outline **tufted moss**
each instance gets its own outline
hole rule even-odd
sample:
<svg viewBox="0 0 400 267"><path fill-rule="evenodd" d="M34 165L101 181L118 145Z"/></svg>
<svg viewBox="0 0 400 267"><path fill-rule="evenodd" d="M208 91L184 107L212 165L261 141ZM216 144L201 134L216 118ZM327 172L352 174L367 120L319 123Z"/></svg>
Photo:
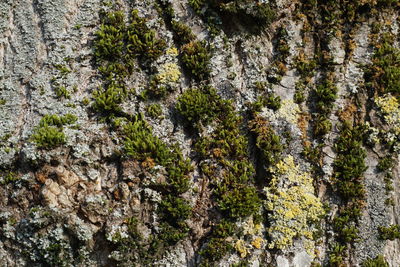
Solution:
<svg viewBox="0 0 400 267"><path fill-rule="evenodd" d="M187 90L178 100L176 108L190 126L195 126L196 131L203 133L205 126L212 125L213 129L211 133L206 134L195 141L195 149L202 161L200 164L203 175L209 179L217 209L226 220L220 221L219 227L213 229L210 240L200 253L203 257L203 264L207 266L220 259L233 247L222 238L231 233L231 226L233 222L241 218L246 218L259 212L261 202L257 190L251 183L254 177L254 169L248 158L247 139L241 132L242 119L233 108L232 102L221 98L213 88L205 86L200 88Z"/></svg>
<svg viewBox="0 0 400 267"><path fill-rule="evenodd" d="M223 188L219 188L218 193L221 197L218 201L217 200L219 209L229 217L234 218L246 217L256 213L259 209L261 203L257 193L254 187L243 186L239 186L234 188L230 190L226 190L223 184Z"/></svg>
<svg viewBox="0 0 400 267"><path fill-rule="evenodd" d="M121 112L121 108L120 105L128 95L124 86L119 84L111 84L103 89L98 89L93 92L94 102L92 107L95 111L100 113L106 116L112 116Z"/></svg>
<svg viewBox="0 0 400 267"><path fill-rule="evenodd" d="M379 95L386 93L391 93L397 97L400 95L400 49L393 46L393 37L389 35L384 35L381 39L373 56L372 60L372 64L366 68L365 76L367 83L366 85Z"/></svg>
<svg viewBox="0 0 400 267"><path fill-rule="evenodd" d="M142 66L147 68L149 64L163 54L166 47L165 41L156 37L155 31L149 29L146 24L146 20L138 15L138 10L132 10L130 19L127 24L122 11L115 11L102 14L100 27L95 34L96 38L94 42L94 54L98 67L100 73L104 80L103 86L93 92L93 96L94 100L93 109L107 118L112 118L121 113L121 104L127 97L129 92L124 81L133 72L135 59L138 59ZM159 75L158 80L165 81L169 79L177 80L177 74L179 77L179 70L173 69L169 68Z"/></svg>
<svg viewBox="0 0 400 267"><path fill-rule="evenodd" d="M208 79L211 71L210 68L210 55L208 50L205 45L205 42L195 41L191 41L181 47L181 58L183 65L188 72L196 81L200 81Z"/></svg>
<svg viewBox="0 0 400 267"><path fill-rule="evenodd" d="M63 131L63 126L68 124L72 124L76 122L77 117L71 114L67 114L63 116L59 116L54 114L52 115L46 114L40 121L38 126L34 129L34 133L32 134L31 138L36 144L39 148L51 149L61 145L66 142L66 137Z"/></svg>
<svg viewBox="0 0 400 267"><path fill-rule="evenodd" d="M177 111L179 112L190 125L195 126L206 125L216 118L218 114L221 110L223 102L214 89L209 87L204 87L200 89L196 88L189 89L182 94L178 99L176 106Z"/></svg>
<svg viewBox="0 0 400 267"><path fill-rule="evenodd" d="M193 33L190 27L180 21L172 20L171 24L172 26L172 30L174 31L175 35L175 39L178 43L182 45L188 43L195 40L197 38L196 37Z"/></svg>
<svg viewBox="0 0 400 267"><path fill-rule="evenodd" d="M332 124L328 118L334 106L334 103L337 97L337 88L334 84L332 80L326 77L320 84L318 84L313 93L315 100L315 111L318 113L315 117L314 129L313 130L315 136L323 136L329 132L330 132L332 128Z"/></svg>
<svg viewBox="0 0 400 267"><path fill-rule="evenodd" d="M378 227L379 234L381 239L386 240L391 240L400 239L400 225L395 224L388 227Z"/></svg>
<svg viewBox="0 0 400 267"><path fill-rule="evenodd" d="M366 153L362 146L364 137L365 128L361 125L357 126L352 126L349 122L345 122L340 129L340 134L333 148L337 154L333 164L333 174L332 181L336 192L343 202L342 207L339 211L337 216L333 220L333 228L336 234L335 238L338 242L338 246L344 247L348 244L352 244L358 240L358 232L357 225L362 213L362 209L364 205L365 191L363 183L363 175L367 168L364 161L366 156ZM330 254L341 259L345 257L346 250L342 248L341 252L336 252L331 250Z"/></svg>
<svg viewBox="0 0 400 267"><path fill-rule="evenodd" d="M161 238L167 242L167 243L172 245L176 243L187 235L189 228L185 221L185 220L189 218L191 214L191 207L186 200L171 195L167 195L161 202L159 208L158 213L160 217L163 222L161 226Z"/></svg>
<svg viewBox="0 0 400 267"><path fill-rule="evenodd" d="M62 98L69 99L71 98L70 92L65 88L67 87L60 85L56 85L58 86L55 86L54 90L56 94L56 97L59 99L64 99Z"/></svg>
<svg viewBox="0 0 400 267"><path fill-rule="evenodd" d="M257 116L249 122L249 126L251 130L256 136L256 147L260 150L262 157L263 162L265 166L269 167L275 165L280 159L280 155L283 150L283 147L280 138L273 130L269 125L268 120L261 116Z"/></svg>
<svg viewBox="0 0 400 267"><path fill-rule="evenodd" d="M347 122L342 127L340 136L334 146L337 156L334 162L334 173L333 180L336 186L338 194L346 201L357 200L363 199L364 195L364 188L361 182L364 173L367 168L364 161L366 155L365 151L362 147L363 135L364 131L362 126L351 127Z"/></svg>
<svg viewBox="0 0 400 267"><path fill-rule="evenodd" d="M151 104L146 107L146 114L152 118L155 119L160 118L160 117L162 114L162 109L160 104Z"/></svg>
<svg viewBox="0 0 400 267"><path fill-rule="evenodd" d="M164 40L156 38L156 34L155 31L149 29L146 24L146 20L138 16L138 11L134 9L131 13L131 23L127 26L126 37L126 48L129 55L141 58L145 60L154 60L161 56L166 48L166 43Z"/></svg>
<svg viewBox="0 0 400 267"><path fill-rule="evenodd" d="M232 16L238 18L239 22L247 26L247 29L252 30L257 29L258 31L264 27L269 25L275 18L275 14L270 4L263 1L232 0L189 0L189 4L195 11L195 12L203 17L209 25L211 32L216 33L219 31L212 28L217 28L218 22L209 18L218 14L223 18L231 16L232 21Z"/></svg>
<svg viewBox="0 0 400 267"><path fill-rule="evenodd" d="M112 61L116 58L121 58L123 54L124 50L125 21L124 15L122 11L115 11L107 14L103 14L102 21L99 30L95 33L96 37L96 41L94 43L94 54L97 59Z"/></svg>
<svg viewBox="0 0 400 267"><path fill-rule="evenodd" d="M389 265L385 259L382 255L378 255L376 258L372 259L368 259L363 262L361 266L364 267L389 267Z"/></svg>

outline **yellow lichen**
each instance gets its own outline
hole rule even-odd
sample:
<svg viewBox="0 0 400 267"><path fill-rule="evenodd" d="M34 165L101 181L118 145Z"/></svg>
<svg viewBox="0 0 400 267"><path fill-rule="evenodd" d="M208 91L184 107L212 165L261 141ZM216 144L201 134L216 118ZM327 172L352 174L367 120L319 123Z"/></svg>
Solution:
<svg viewBox="0 0 400 267"><path fill-rule="evenodd" d="M178 49L176 47L172 47L168 49L167 49L166 53L167 55L176 56L178 55Z"/></svg>
<svg viewBox="0 0 400 267"><path fill-rule="evenodd" d="M236 241L235 246L234 246L237 251L240 255L241 258L245 258L248 254L248 250L246 246L245 241L241 239L240 239Z"/></svg>
<svg viewBox="0 0 400 267"><path fill-rule="evenodd" d="M265 117L271 118L271 121L282 119L293 124L297 124L299 118L300 110L298 104L294 103L292 99L286 99L281 102L281 107L278 111L273 111L268 109L264 109L265 114L264 118Z"/></svg>
<svg viewBox="0 0 400 267"><path fill-rule="evenodd" d="M284 249L292 245L295 238L302 238L307 246L307 252L312 256L314 247L312 238L313 228L310 222L317 222L324 213L321 201L314 195L314 188L312 183L312 179L309 173L301 171L299 167L295 163L293 157L289 155L281 161L277 163L275 167L270 168L272 175L270 186L264 189L267 196L266 207L271 213L270 219L271 225L267 231L271 234L272 240L269 246L271 248Z"/></svg>
<svg viewBox="0 0 400 267"><path fill-rule="evenodd" d="M260 237L255 237L251 244L256 248L259 249L261 248L263 243L264 243L264 239Z"/></svg>
<svg viewBox="0 0 400 267"><path fill-rule="evenodd" d="M181 75L181 73L177 64L173 63L166 63L161 67L161 71L160 72L157 76L157 80L161 83L165 84L170 83L177 82L179 79Z"/></svg>
<svg viewBox="0 0 400 267"><path fill-rule="evenodd" d="M381 97L376 97L375 102L380 109L383 114L384 118L386 122L391 128L396 135L400 135L400 104L397 99L397 98L389 94L386 95Z"/></svg>

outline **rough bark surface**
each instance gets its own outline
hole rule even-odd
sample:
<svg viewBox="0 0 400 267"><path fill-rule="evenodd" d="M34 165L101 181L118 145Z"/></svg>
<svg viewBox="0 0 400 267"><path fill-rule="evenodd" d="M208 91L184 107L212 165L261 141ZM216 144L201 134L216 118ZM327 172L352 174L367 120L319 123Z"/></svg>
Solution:
<svg viewBox="0 0 400 267"><path fill-rule="evenodd" d="M191 214L185 222L189 228L188 234L176 243L158 247L158 254L145 263L141 244L147 250L150 238L159 236L162 221L157 211L166 194L150 184L165 182L167 170L162 166L145 167L146 161L124 156L124 139L119 131L111 127L110 122L93 109L94 93L104 83L94 56L95 34L101 23L101 10L122 10L128 19L133 9L137 9L140 17L145 17L147 26L156 32L156 37L165 40L167 49L178 46L164 16L157 12L156 6L169 1L147 1L121 0L111 5L99 0L0 0L0 190L0 266L200 266L205 260L201 251L207 247L213 228L225 214L218 209L214 186L200 166L208 161L200 157L194 147L200 135L209 135L217 125L204 126L200 133L188 125L176 109L177 99L189 88L199 86L184 69L180 57L165 52L146 69L136 62L134 71L126 81L127 87L136 90L120 104L126 117L146 112L148 105L158 103L161 107L161 119L144 115L154 135L170 147L178 143L184 158L190 160L193 169L189 174L189 190L180 195L191 206ZM231 100L237 114L244 118L240 131L246 139L249 158L256 171L254 185L262 201L258 213L262 216L260 233L248 230L253 215L240 218L234 222L240 230L224 240L233 247L226 255L211 264L222 266L285 266L305 267L314 264L329 265L336 234L331 224L343 204L335 190L333 165L337 156L335 148L344 117L355 125L367 122L379 129L390 130L365 83L365 66L371 65L375 51L373 29L375 23L382 25L380 35L388 31L395 36L394 47L398 46L398 7L378 8L376 12L361 11L361 18L355 22L340 24L339 29L328 34L322 33L327 25L316 18L313 22L301 8L306 1L269 1L276 14L273 21L257 33L252 33L234 16L222 19L219 33L212 37L203 17L195 12L186 0L170 1L175 11L175 19L189 26L198 40L205 40L211 52L209 83L222 98ZM275 236L268 231L273 224L271 211L266 211L267 194L265 190L272 176L268 174L273 165L265 166L253 134L248 129L248 103L255 102L261 94L256 82L263 82L266 90L281 98L282 105L278 111L265 106L257 115L268 120L268 124L285 144L281 158L292 156L300 172L312 176L315 196L329 208L317 223L309 222L312 229L320 229L311 253L298 234L286 248L270 248ZM400 239L381 240L378 228L400 223L399 144L399 135L390 149L381 142L372 145L362 144L366 152L365 163L367 167L361 181L365 190L361 216L355 226L359 231L357 240L349 244L343 257L343 266L359 266L367 260L383 254L390 267L400 266ZM313 133L316 109L313 92L326 74L327 67L316 65L304 90L305 102L296 105L293 99L303 78L297 67L299 53L310 60L321 57L326 50L330 55L329 72L337 89L336 98L328 117L333 127L321 138ZM45 114L72 114L78 118L74 124L63 126L66 143L50 149L41 148L32 137ZM174 90L164 98L143 100L140 95L148 86L153 70L159 73L165 63L177 64L181 73ZM135 226L142 239L139 243L119 243L128 231L130 217L138 220ZM317 147L319 143L321 150L318 160L307 160L303 152L305 146ZM393 160L393 167L383 172L377 170L378 162L388 154ZM384 179L387 172L392 172L393 189L388 193ZM70 97L56 97L61 86L69 92ZM287 56L283 59L279 47L288 46ZM277 187L285 187L288 174L281 179ZM286 29L285 37L279 37L278 29ZM257 236L262 239L261 245L254 244ZM328 35L330 40L323 42L319 39ZM391 195L392 205L386 202ZM245 252L240 247L242 240Z"/></svg>

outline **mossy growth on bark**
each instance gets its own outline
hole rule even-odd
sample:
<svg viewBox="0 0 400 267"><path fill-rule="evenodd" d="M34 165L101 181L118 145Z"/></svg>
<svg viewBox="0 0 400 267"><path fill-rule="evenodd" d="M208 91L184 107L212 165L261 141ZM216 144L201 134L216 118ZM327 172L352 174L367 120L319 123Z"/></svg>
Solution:
<svg viewBox="0 0 400 267"><path fill-rule="evenodd" d="M63 131L63 126L68 124L72 124L77 121L77 117L71 114L67 114L63 116L59 116L54 114L47 114L40 120L39 125L35 128L33 133L30 139L40 148L51 149L66 143L66 137Z"/></svg>

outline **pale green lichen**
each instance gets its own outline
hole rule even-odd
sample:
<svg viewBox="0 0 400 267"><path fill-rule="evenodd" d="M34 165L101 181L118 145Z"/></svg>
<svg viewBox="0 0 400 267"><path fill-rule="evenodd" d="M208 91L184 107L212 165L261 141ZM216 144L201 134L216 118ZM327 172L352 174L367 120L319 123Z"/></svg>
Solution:
<svg viewBox="0 0 400 267"><path fill-rule="evenodd" d="M315 223L319 221L324 212L321 201L314 195L314 188L312 183L312 179L309 173L301 171L298 165L295 164L293 157L289 155L274 166L270 170L272 174L272 179L269 186L264 189L267 196L266 207L271 213L270 217L271 225L268 230L272 240L269 244L269 248L285 249L291 246L295 238L303 238L304 247L312 257L314 248L313 233L315 229L311 223Z"/></svg>
<svg viewBox="0 0 400 267"><path fill-rule="evenodd" d="M266 116L265 117L271 118L271 121L278 119L282 119L292 124L297 124L299 117L300 109L298 105L291 99L286 99L281 102L281 106L277 111L273 111L269 109L264 109L265 114Z"/></svg>
<svg viewBox="0 0 400 267"><path fill-rule="evenodd" d="M165 63L167 64L162 65L160 73L157 75L157 79L160 83L165 84L174 83L178 81L181 75L181 73L177 64L173 63Z"/></svg>
<svg viewBox="0 0 400 267"><path fill-rule="evenodd" d="M375 99L376 104L380 109L386 122L391 128L396 135L400 135L400 104L396 97L392 96L391 94L387 94L387 95L382 96Z"/></svg>

